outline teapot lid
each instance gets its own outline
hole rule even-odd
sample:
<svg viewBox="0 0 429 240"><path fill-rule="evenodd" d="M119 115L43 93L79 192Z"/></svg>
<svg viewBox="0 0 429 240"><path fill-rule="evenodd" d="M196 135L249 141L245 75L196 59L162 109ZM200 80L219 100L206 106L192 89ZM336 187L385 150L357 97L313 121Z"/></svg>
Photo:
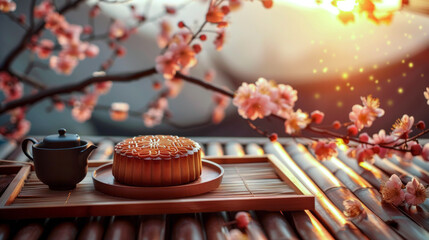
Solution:
<svg viewBox="0 0 429 240"><path fill-rule="evenodd" d="M43 148L70 148L80 146L80 136L77 134L66 134L66 128L62 128L58 130L58 135L50 135L44 138L42 144Z"/></svg>

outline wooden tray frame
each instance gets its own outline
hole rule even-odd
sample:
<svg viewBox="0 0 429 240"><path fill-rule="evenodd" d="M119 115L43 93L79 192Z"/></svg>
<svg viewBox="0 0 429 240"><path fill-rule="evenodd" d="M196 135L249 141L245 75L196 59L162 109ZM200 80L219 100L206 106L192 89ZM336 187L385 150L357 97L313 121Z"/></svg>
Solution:
<svg viewBox="0 0 429 240"><path fill-rule="evenodd" d="M16 177L12 181L4 193L0 198L0 219L44 218L49 217L79 217L96 216L129 215L168 214L202 212L232 211L247 210L285 211L310 210L314 210L314 197L311 193L280 160L273 155L269 154L258 156L239 156L205 157L203 158L221 164L229 164L269 162L281 180L282 180L295 190L298 194L281 195L245 198L241 197L228 197L223 199L215 198L196 199L192 198L157 200L144 200L124 199L124 201L59 205L60 204L45 206L12 206L13 202L20 192L25 183L25 181L32 169L32 165L26 165L22 166L16 165L0 168L0 174L17 173ZM111 161L105 161L95 160L89 162L89 167L98 167Z"/></svg>

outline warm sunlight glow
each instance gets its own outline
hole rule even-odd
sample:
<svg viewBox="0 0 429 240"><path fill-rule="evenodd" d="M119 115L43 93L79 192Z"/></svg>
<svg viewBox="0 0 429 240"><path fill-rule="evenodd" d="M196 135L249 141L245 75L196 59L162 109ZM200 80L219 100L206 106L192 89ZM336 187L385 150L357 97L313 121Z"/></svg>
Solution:
<svg viewBox="0 0 429 240"><path fill-rule="evenodd" d="M303 154L307 157L306 158L314 164L313 166L317 167L323 174L326 177L334 184L338 186L342 186L342 184L338 180L329 170L324 167L315 159L314 158L303 145L299 144L300 145L297 145L301 152Z"/></svg>
<svg viewBox="0 0 429 240"><path fill-rule="evenodd" d="M342 11L348 12L353 10L356 4L356 1L354 0L344 0L342 1L338 1L337 4L338 9Z"/></svg>
<svg viewBox="0 0 429 240"><path fill-rule="evenodd" d="M336 141L337 148L338 148L344 151L347 151L348 147L347 146L344 142L343 139L339 138L337 138Z"/></svg>
<svg viewBox="0 0 429 240"><path fill-rule="evenodd" d="M335 1L329 0L322 0L318 1L312 0L280 0L276 2L298 6L308 8L317 8L326 10L330 12L335 15L337 15L341 12L348 12L361 13L362 9L368 10L367 9L368 6L361 6L359 1L353 0L339 0ZM401 0L382 0L378 1L371 1L372 4L374 4L374 14L378 16L392 13L401 9L402 4Z"/></svg>
<svg viewBox="0 0 429 240"><path fill-rule="evenodd" d="M371 186L364 180L354 171L337 158L333 157L332 159L331 157L331 161L342 170L346 172L348 176L352 178L355 182L357 185L358 183L360 187L365 188L370 188Z"/></svg>
<svg viewBox="0 0 429 240"><path fill-rule="evenodd" d="M367 162L363 161L364 162L359 163L359 166L368 171L372 173L377 179L381 179L382 178L382 174L371 164Z"/></svg>
<svg viewBox="0 0 429 240"><path fill-rule="evenodd" d="M347 221L342 213L324 194L312 181L294 162L289 155L284 149L280 143L277 142L272 144L274 150L279 156L279 157L287 166L310 191L315 195L315 197L320 204L323 209L327 209L333 219L343 225L347 223ZM317 209L317 202L316 207Z"/></svg>

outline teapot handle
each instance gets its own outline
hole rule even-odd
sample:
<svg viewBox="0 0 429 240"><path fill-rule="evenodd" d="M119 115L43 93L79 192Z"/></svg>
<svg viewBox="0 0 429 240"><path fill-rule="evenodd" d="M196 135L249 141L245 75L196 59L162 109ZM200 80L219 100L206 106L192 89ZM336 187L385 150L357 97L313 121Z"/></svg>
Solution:
<svg viewBox="0 0 429 240"><path fill-rule="evenodd" d="M27 146L29 141L30 141L34 144L38 143L37 142L36 139L32 138L26 138L28 139L24 139L21 145L22 147L22 149L24 153L30 160L34 161L33 158L33 157L28 150L28 147Z"/></svg>

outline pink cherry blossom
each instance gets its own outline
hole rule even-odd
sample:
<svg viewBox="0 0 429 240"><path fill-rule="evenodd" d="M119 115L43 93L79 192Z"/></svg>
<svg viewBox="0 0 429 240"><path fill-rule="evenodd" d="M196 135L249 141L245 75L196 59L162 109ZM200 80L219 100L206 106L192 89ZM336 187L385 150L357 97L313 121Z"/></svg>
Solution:
<svg viewBox="0 0 429 240"><path fill-rule="evenodd" d="M164 111L168 109L168 102L167 98L163 97L160 98L156 101L153 103L153 107Z"/></svg>
<svg viewBox="0 0 429 240"><path fill-rule="evenodd" d="M123 121L127 119L128 118L129 104L124 102L114 102L111 104L110 115L111 119L115 121Z"/></svg>
<svg viewBox="0 0 429 240"><path fill-rule="evenodd" d="M352 112L349 113L349 118L354 124L358 129L359 131L363 129L365 127L370 127L375 119L375 117L372 113L370 109L367 108L360 105L354 105L352 108Z"/></svg>
<svg viewBox="0 0 429 240"><path fill-rule="evenodd" d="M175 44L184 43L189 44L193 36L193 34L187 29L183 29L176 33L172 36L171 43L177 43Z"/></svg>
<svg viewBox="0 0 429 240"><path fill-rule="evenodd" d="M395 143L395 137L391 135L386 135L386 133L384 129L382 129L377 133L379 134L373 134L373 142L378 145L380 146L380 148L378 154L381 158L385 158L387 154L389 157L391 154L391 153L390 149L384 148L382 147L385 146L393 146Z"/></svg>
<svg viewBox="0 0 429 240"><path fill-rule="evenodd" d="M382 198L384 202L390 203L396 206L400 205L404 200L405 199L405 195L403 190L402 189L403 184L402 183L399 177L395 174L393 174L388 181L381 186L380 193L382 194Z"/></svg>
<svg viewBox="0 0 429 240"><path fill-rule="evenodd" d="M50 30L54 32L58 29L63 28L65 28L68 23L66 21L63 15L58 14L60 13L54 12L48 12L45 18L45 28Z"/></svg>
<svg viewBox="0 0 429 240"><path fill-rule="evenodd" d="M30 121L29 121L25 119L20 119L19 121L15 123L15 127L16 126L11 132L3 133L2 134L8 139L20 140L22 138L29 132L31 125Z"/></svg>
<svg viewBox="0 0 429 240"><path fill-rule="evenodd" d="M242 3L241 0L229 0L229 7L231 11L233 11L238 10L241 6Z"/></svg>
<svg viewBox="0 0 429 240"><path fill-rule="evenodd" d="M158 73L162 73L165 79L172 79L176 73L180 68L175 58L174 53L170 51L166 51L163 55L156 57L156 69Z"/></svg>
<svg viewBox="0 0 429 240"><path fill-rule="evenodd" d="M101 10L98 4L96 4L90 9L89 16L92 18L96 17L100 14Z"/></svg>
<svg viewBox="0 0 429 240"><path fill-rule="evenodd" d="M213 100L215 104L215 106L212 113L212 121L214 124L218 124L219 123L224 119L225 115L225 109L226 109L230 102L230 98L227 96L216 92L216 93L213 94Z"/></svg>
<svg viewBox="0 0 429 240"><path fill-rule="evenodd" d="M65 54L58 56L51 56L50 61L50 67L60 74L70 75L78 63L78 60L75 58Z"/></svg>
<svg viewBox="0 0 429 240"><path fill-rule="evenodd" d="M145 113L142 115L143 121L146 127L150 128L156 125L159 125L162 121L162 119L164 115L164 111L160 109L154 108L149 108L149 110Z"/></svg>
<svg viewBox="0 0 429 240"><path fill-rule="evenodd" d="M215 124L219 124L224 119L225 115L225 108L220 106L215 106L212 112L212 122Z"/></svg>
<svg viewBox="0 0 429 240"><path fill-rule="evenodd" d="M89 93L87 94L82 96L80 100L80 102L83 106L91 108L94 108L97 103L99 94L95 93Z"/></svg>
<svg viewBox="0 0 429 240"><path fill-rule="evenodd" d="M65 109L65 105L64 102L60 101L55 101L54 103L54 107L57 111L61 112Z"/></svg>
<svg viewBox="0 0 429 240"><path fill-rule="evenodd" d="M337 146L335 142L328 142L320 141L321 140L318 141L313 143L312 147L318 160L329 159L329 158L337 156L338 153L336 149L337 149Z"/></svg>
<svg viewBox="0 0 429 240"><path fill-rule="evenodd" d="M184 82L182 79L178 78L173 78L171 79L166 79L165 81L165 85L168 89L169 90L168 94L169 98L176 98L183 88ZM183 74L183 71L182 72Z"/></svg>
<svg viewBox="0 0 429 240"><path fill-rule="evenodd" d="M109 36L111 39L126 40L129 36L130 32L127 28L124 23L118 20L117 20L113 22L113 23L110 27L109 32Z"/></svg>
<svg viewBox="0 0 429 240"><path fill-rule="evenodd" d="M48 58L51 54L53 50L54 46L54 42L48 39L42 39L39 44L35 48L35 50L39 58L44 59Z"/></svg>
<svg viewBox="0 0 429 240"><path fill-rule="evenodd" d="M100 82L95 84L95 92L98 94L105 94L109 92L113 84L112 81L103 81L105 82Z"/></svg>
<svg viewBox="0 0 429 240"><path fill-rule="evenodd" d="M371 148L366 146L358 145L361 146L356 149L356 157L359 163L360 162L364 162L364 161L368 162L372 164L374 162L374 158L373 158L375 153L373 149L374 148Z"/></svg>
<svg viewBox="0 0 429 240"><path fill-rule="evenodd" d="M3 12L8 13L6 12L11 12L16 10L16 3L10 0L0 0L0 11Z"/></svg>
<svg viewBox="0 0 429 240"><path fill-rule="evenodd" d="M87 47L84 52L86 56L87 57L92 58L96 57L99 53L99 47L96 45L92 44L88 44Z"/></svg>
<svg viewBox="0 0 429 240"><path fill-rule="evenodd" d="M51 2L50 0L44 0L38 5L34 7L34 17L39 19L43 18L50 13L51 13L54 11L54 7Z"/></svg>
<svg viewBox="0 0 429 240"><path fill-rule="evenodd" d="M398 119L393 126L393 129L392 134L397 137L401 138L402 137L408 137L408 134L412 132L411 128L413 127L414 122L414 118L412 115L411 117L406 114L404 114L401 119Z"/></svg>
<svg viewBox="0 0 429 240"><path fill-rule="evenodd" d="M92 26L88 25L85 25L83 28L83 33L85 34L89 34L93 33L93 29Z"/></svg>
<svg viewBox="0 0 429 240"><path fill-rule="evenodd" d="M300 133L300 131L306 127L311 121L309 118L307 113L301 111L301 109L296 110L298 111L291 111L286 114L286 120L284 124L286 133L292 135Z"/></svg>
<svg viewBox="0 0 429 240"><path fill-rule="evenodd" d="M77 121L82 123L90 119L92 114L92 110L94 110L90 107L85 106L81 104L78 104L74 106L71 111L72 117Z"/></svg>
<svg viewBox="0 0 429 240"><path fill-rule="evenodd" d="M58 41L61 45L67 45L82 44L80 41L80 36L83 31L83 27L79 25L69 24L65 24L58 28L54 31L54 34L56 34Z"/></svg>
<svg viewBox="0 0 429 240"><path fill-rule="evenodd" d="M233 104L236 106L243 104L243 102L247 101L256 91L256 86L253 84L249 84L244 82L237 90L234 96L233 100Z"/></svg>
<svg viewBox="0 0 429 240"><path fill-rule="evenodd" d="M228 106L231 100L230 97L227 96L223 94L216 92L214 93L213 94L213 101L216 105L217 106L224 107L224 108Z"/></svg>
<svg viewBox="0 0 429 240"><path fill-rule="evenodd" d="M88 43L86 42L73 42L69 44L63 46L63 50L59 53L60 56L64 56L65 55L81 60L85 59L86 55L85 52L88 47Z"/></svg>
<svg viewBox="0 0 429 240"><path fill-rule="evenodd" d="M169 22L165 20L162 20L160 23L161 32L158 34L157 39L158 46L161 48L163 48L167 46L171 38L171 34L172 28Z"/></svg>
<svg viewBox="0 0 429 240"><path fill-rule="evenodd" d="M204 80L208 82L212 82L216 75L216 72L212 69L210 69L206 71L204 75Z"/></svg>
<svg viewBox="0 0 429 240"><path fill-rule="evenodd" d="M16 77L11 75L7 72L3 71L4 72L0 72L0 88L3 92L5 96L4 102L5 101L9 101L17 99L21 97L23 92L23 87Z"/></svg>
<svg viewBox="0 0 429 240"><path fill-rule="evenodd" d="M287 112L288 110L293 108L298 98L297 93L298 92L289 85L280 84L277 86L277 90L274 94L273 97L273 101L279 106L279 110L283 112Z"/></svg>
<svg viewBox="0 0 429 240"><path fill-rule="evenodd" d="M276 85L274 84L276 83L271 83L264 78L257 78L259 79L255 82L256 90L257 91L261 94L262 94L266 95L271 96L275 90Z"/></svg>
<svg viewBox="0 0 429 240"><path fill-rule="evenodd" d="M271 102L269 96L261 94L257 92L254 92L247 100L243 101L240 105L236 105L238 108L238 112L243 118L248 119L254 120L258 118L264 118L264 116L269 116L272 112L272 110L276 108L275 104Z"/></svg>
<svg viewBox="0 0 429 240"><path fill-rule="evenodd" d="M355 199L348 199L343 201L344 210L343 212L345 216L349 218L353 218L358 217L364 215L365 211L361 204L359 200Z"/></svg>
<svg viewBox="0 0 429 240"><path fill-rule="evenodd" d="M237 90L233 100L233 104L238 107L238 111L240 115L244 118L254 120L257 118L262 118L271 114L272 113L277 111L277 105L271 101L270 95L263 94L257 90L258 87L254 84L243 83ZM259 89L262 89L261 84L267 80L261 79L259 81Z"/></svg>
<svg viewBox="0 0 429 240"><path fill-rule="evenodd" d="M213 4L212 3L206 15L206 20L207 22L216 23L222 22L225 14L223 12L219 7Z"/></svg>
<svg viewBox="0 0 429 240"><path fill-rule="evenodd" d="M380 108L379 109L380 103L378 98L374 98L370 95L366 97L367 98L361 97L362 102L364 107L368 109L371 113L372 114L377 117L380 117L384 115L384 110Z"/></svg>
<svg viewBox="0 0 429 240"><path fill-rule="evenodd" d="M181 42L177 44L176 43L172 43L169 48L169 51L172 52L178 64L179 64L184 68L188 68L192 67L197 63L197 59L195 57L195 53L189 45L188 46L185 42Z"/></svg>
<svg viewBox="0 0 429 240"><path fill-rule="evenodd" d="M429 195L429 191L425 188L423 184L419 183L419 181L415 178L413 178L412 181L408 182L406 186L405 198L405 202L410 205L418 205L424 202Z"/></svg>
<svg viewBox="0 0 429 240"><path fill-rule="evenodd" d="M426 98L428 106L429 104L429 87L427 87L425 92L424 93L424 97Z"/></svg>
<svg viewBox="0 0 429 240"><path fill-rule="evenodd" d="M225 31L222 27L222 29L218 30L218 34L213 43L214 43L215 46L217 51L220 51L223 47L225 40Z"/></svg>

